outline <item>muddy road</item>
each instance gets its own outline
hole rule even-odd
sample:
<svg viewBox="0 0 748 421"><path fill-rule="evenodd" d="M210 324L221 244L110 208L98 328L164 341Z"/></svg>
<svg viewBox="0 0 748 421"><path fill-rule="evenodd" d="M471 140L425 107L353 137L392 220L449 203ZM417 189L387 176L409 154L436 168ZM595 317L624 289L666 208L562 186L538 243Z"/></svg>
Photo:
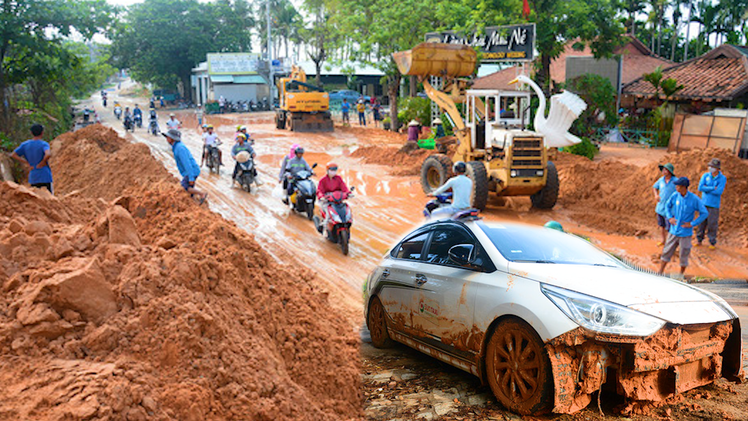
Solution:
<svg viewBox="0 0 748 421"><path fill-rule="evenodd" d="M271 112L238 114L206 115L207 122L213 124L223 144L224 163L220 175L210 174L205 166L196 187L209 192L209 207L251 234L279 261L298 263L316 272L331 300L350 322L350 328L361 332L365 391L365 413L368 419L518 419L515 415L502 410L488 390L474 377L402 346L382 351L371 347L363 322L361 306L363 281L389 247L412 228L422 222L421 209L426 200L416 176L393 176L387 166L367 164L349 155L359 146L401 146L397 137L379 130L336 127L335 133L299 134L274 129ZM316 174L323 174L325 164L333 159L340 167L340 173L349 185L356 187L356 195L350 202L354 215L349 257L343 256L338 247L317 234L311 221L291 211L281 201L282 193L278 182L279 162L295 142L307 149L306 161L319 164ZM550 220L560 221L568 231L588 237L600 247L648 268L654 269L659 250L652 236L630 237L606 233L587 226L560 206L551 211L533 211L528 198L510 198L504 204L492 197L483 216L489 220L511 220L540 225ZM748 419L748 387L721 383L689 392L684 400L651 413L655 418L704 419ZM251 194L231 185L232 162L229 152L238 124L246 125L254 139L262 185ZM748 251L735 247L722 247L712 254L695 248L690 273L701 277L748 279ZM126 134L121 123L113 117L111 105L103 111L96 95L93 101L104 124L112 127L127 139L146 144L171 173L178 175L170 147L163 137L148 134L145 127ZM176 118L182 122L182 139L197 160L202 153L202 139L193 110L175 110ZM601 159L629 160L635 164L651 162L659 157L655 154L611 151L602 155ZM550 417L554 419L621 419L614 416L601 416L594 402L590 407L572 416ZM614 393L603 393L600 406L604 414L618 413L622 403ZM115 95L109 99L119 98L123 106L148 105L146 100ZM748 300L736 299L731 301L740 315L748 315ZM159 110L159 122L163 131L169 111ZM744 284L734 284L737 289L748 287ZM747 317L742 320L744 328L748 326Z"/></svg>

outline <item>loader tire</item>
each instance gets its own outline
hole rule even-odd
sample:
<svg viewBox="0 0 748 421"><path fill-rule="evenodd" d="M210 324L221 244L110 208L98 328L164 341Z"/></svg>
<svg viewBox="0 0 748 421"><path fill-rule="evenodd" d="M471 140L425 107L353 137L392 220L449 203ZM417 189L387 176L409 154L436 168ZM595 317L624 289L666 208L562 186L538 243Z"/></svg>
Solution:
<svg viewBox="0 0 748 421"><path fill-rule="evenodd" d="M479 161L472 161L467 163L467 169L466 176L470 178L473 182L473 186L470 199L471 207L482 211L486 208L489 191L489 182L486 169L484 163Z"/></svg>
<svg viewBox="0 0 748 421"><path fill-rule="evenodd" d="M547 179L546 184L541 190L531 196L532 206L539 209L552 209L555 205L558 198L560 182L559 183L558 173L554 163L548 160L546 172Z"/></svg>
<svg viewBox="0 0 748 421"><path fill-rule="evenodd" d="M277 112L275 117L276 127L278 129L285 129L286 124L285 115L282 111L278 111L280 112Z"/></svg>
<svg viewBox="0 0 748 421"><path fill-rule="evenodd" d="M443 154L435 154L430 156L423 162L421 170L421 183L424 193L428 194L445 183L452 175L452 162L450 158Z"/></svg>

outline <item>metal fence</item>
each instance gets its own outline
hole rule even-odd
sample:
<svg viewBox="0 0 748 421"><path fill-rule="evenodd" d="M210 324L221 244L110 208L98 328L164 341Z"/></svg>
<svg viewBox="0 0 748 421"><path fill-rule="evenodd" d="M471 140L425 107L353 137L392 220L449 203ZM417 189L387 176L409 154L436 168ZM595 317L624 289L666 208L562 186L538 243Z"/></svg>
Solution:
<svg viewBox="0 0 748 421"><path fill-rule="evenodd" d="M649 147L653 147L657 146L658 132L653 130L630 129L628 128L615 127L613 128L596 128L594 137L597 142L626 143L644 145Z"/></svg>

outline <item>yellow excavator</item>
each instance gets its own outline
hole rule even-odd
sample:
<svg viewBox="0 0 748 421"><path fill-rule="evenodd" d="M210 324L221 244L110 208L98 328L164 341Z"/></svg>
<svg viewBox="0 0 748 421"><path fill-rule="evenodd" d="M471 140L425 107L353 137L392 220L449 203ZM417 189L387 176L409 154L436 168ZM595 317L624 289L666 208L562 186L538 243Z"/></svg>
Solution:
<svg viewBox="0 0 748 421"><path fill-rule="evenodd" d="M530 196L534 207L548 209L555 206L559 191L559 179L555 165L550 161L545 136L542 132L526 130L525 124L529 119L530 92L524 91L504 91L485 89L468 89L477 63L477 54L472 48L463 45L436 43L421 43L410 50L397 52L393 56L400 72L405 75L418 76L428 97L437 104L448 119L458 140L456 151L451 158L443 154L435 154L425 160L421 169L421 182L424 192L429 193L444 183L452 174L452 162L463 161L467 164L467 175L473 180L473 191L471 195L471 206L481 210L485 209L490 190L501 196ZM576 97L573 111L559 118L570 125L586 105L572 93L564 93ZM443 82L441 89L437 89L428 81L432 77L439 77ZM526 84L529 79L517 79ZM554 105L558 105L556 99L551 108L553 114ZM557 111L566 107L556 106ZM539 121L536 115L536 130ZM541 100L545 108L545 97ZM457 107L461 104L462 112Z"/></svg>
<svg viewBox="0 0 748 421"><path fill-rule="evenodd" d="M290 75L286 78L281 78L279 82L279 94L280 104L275 116L275 121L277 129L287 129L298 132L312 132L333 131L333 125L329 108L329 95L323 89L308 83L306 73L298 66L293 66Z"/></svg>

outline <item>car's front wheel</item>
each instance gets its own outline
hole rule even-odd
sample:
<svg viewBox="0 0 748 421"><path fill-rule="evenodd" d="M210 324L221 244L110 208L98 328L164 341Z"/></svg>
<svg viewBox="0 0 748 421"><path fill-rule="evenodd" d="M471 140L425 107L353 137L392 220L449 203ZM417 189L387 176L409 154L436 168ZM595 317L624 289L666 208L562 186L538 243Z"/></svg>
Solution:
<svg viewBox="0 0 748 421"><path fill-rule="evenodd" d="M378 297L373 297L370 306L368 314L368 326L373 346L377 348L386 348L391 347L393 343L389 336L386 324L386 315L382 303Z"/></svg>
<svg viewBox="0 0 748 421"><path fill-rule="evenodd" d="M486 358L486 373L488 382L495 396L508 410L524 415L547 413L552 407L554 387L550 362L540 337L530 325L519 319L505 319L497 325L487 345Z"/></svg>

